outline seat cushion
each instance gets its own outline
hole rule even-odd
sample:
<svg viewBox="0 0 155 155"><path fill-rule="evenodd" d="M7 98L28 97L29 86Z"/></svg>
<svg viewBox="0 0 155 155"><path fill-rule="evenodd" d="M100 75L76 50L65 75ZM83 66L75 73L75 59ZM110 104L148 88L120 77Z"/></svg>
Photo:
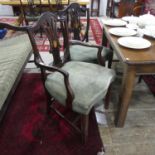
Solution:
<svg viewBox="0 0 155 155"><path fill-rule="evenodd" d="M98 48L87 47L85 46L77 45L73 45L71 46L70 47L70 52L71 60L73 61L77 61L90 62L95 63L99 62L97 60L97 56ZM111 54L112 51L110 49L103 47L102 54L102 56L105 56L106 61L109 58L108 55Z"/></svg>
<svg viewBox="0 0 155 155"><path fill-rule="evenodd" d="M29 21L37 21L40 17L40 15L36 15L38 16L26 16L26 19Z"/></svg>
<svg viewBox="0 0 155 155"><path fill-rule="evenodd" d="M61 68L69 73L69 81L72 89L74 93L75 97L73 101L73 111L75 111L82 114L88 114L93 105L102 99L103 99L107 92L110 83L114 80L115 74L113 70L94 64L82 62L74 61L70 61ZM45 86L50 94L57 100L62 104L65 105L66 95L66 91L64 83L62 74L58 73L59 72L55 72L47 76L47 79L45 83Z"/></svg>
<svg viewBox="0 0 155 155"><path fill-rule="evenodd" d="M31 44L27 35L25 34L9 39L0 41L0 110L9 93L24 63L26 59L32 50Z"/></svg>

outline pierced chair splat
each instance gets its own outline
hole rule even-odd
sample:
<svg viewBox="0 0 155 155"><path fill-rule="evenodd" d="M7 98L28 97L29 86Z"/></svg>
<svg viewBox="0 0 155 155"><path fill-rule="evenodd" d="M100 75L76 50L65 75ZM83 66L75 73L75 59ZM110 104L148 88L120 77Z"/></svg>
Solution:
<svg viewBox="0 0 155 155"><path fill-rule="evenodd" d="M84 7L80 6L80 4L76 3L71 3L68 7L63 10L59 11L58 14L60 18L65 16L66 18L67 16L68 25L71 39L79 40L88 42L89 24L89 18L90 20L89 13L89 9ZM81 22L81 17L86 14L86 26L84 26ZM72 36L73 34L73 38Z"/></svg>
<svg viewBox="0 0 155 155"><path fill-rule="evenodd" d="M36 44L34 40L34 32L41 27L46 33L51 42L50 46L54 47L55 45L54 41L58 39L54 36L58 33L54 31L57 29L55 27L58 21L54 14L50 13L44 13L40 18L36 25L32 27L28 27L28 32L33 48L35 60L35 64L41 69L41 73L46 94L47 94L47 114L49 114L51 108L71 125L75 129L80 133L84 143L89 135L88 136L89 118L89 114L91 110L96 103L104 98L108 101L110 86L113 81L115 76L115 72L111 69L95 64L83 62L75 61L67 61L60 66L59 67L48 65L44 63L38 50ZM79 115L78 120L80 121L81 127L78 126L71 121L64 115L58 111L54 105L54 101L56 101L66 109L66 110L70 110L74 112ZM66 35L68 34L67 30L67 24L65 20L61 21L62 26L66 27L63 29L67 31L63 33ZM69 46L67 46L68 50L65 51L69 53Z"/></svg>

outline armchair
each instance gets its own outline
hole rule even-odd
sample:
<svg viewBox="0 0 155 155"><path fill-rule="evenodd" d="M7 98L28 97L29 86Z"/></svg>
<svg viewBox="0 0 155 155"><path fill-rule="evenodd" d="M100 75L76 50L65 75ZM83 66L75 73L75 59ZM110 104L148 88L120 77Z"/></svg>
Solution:
<svg viewBox="0 0 155 155"><path fill-rule="evenodd" d="M89 19L90 21L89 14L89 10L90 9L81 7L78 3L71 3L67 8L63 10L58 12L58 17L63 18L67 18L67 22L69 33L71 36L72 32L74 35L73 39L76 39L73 41L70 40L70 48L69 53L70 53L69 57L65 57L67 56L65 55L64 59L68 58L69 60L74 61L78 61L94 63L99 63L103 65L105 65L104 61L108 61L109 68L112 60L112 51L109 49L108 48L97 45L93 45L84 43L84 41L88 42L89 24ZM85 32L83 34L82 25L82 24L80 20L81 14L81 13L86 12L86 17L87 23ZM70 38L72 37L68 36L65 36L65 40L68 40L68 37ZM83 42L79 42L80 39Z"/></svg>
<svg viewBox="0 0 155 155"><path fill-rule="evenodd" d="M64 63L60 60L59 67L46 65L43 61L37 47L34 37L36 31L41 28L46 35L50 42L51 51L57 52L57 55L53 55L53 59L57 61L57 57L60 59L58 42L57 31L57 19L55 15L51 13L44 13L37 22L35 26L27 27L27 29L33 48L35 63L41 69L41 73L44 86L47 97L47 115L50 111L52 109L64 119L77 131L82 135L83 142L85 142L88 135L88 130L89 114L94 105L99 101L105 97L106 105L108 104L110 86L114 79L115 75L114 71L105 67L95 64L88 63L84 62L74 61L67 61ZM66 110L70 110L76 113L80 116L73 124L68 118L58 111L54 105L54 101L56 101L65 107ZM61 20L61 25L65 28L63 29L67 31L67 25L65 20ZM67 50L66 51L66 56L69 55L69 46L66 46ZM80 120L81 127L79 128L76 123ZM101 49L100 47L99 53L101 53ZM67 32L64 34L67 35ZM67 44L67 39L66 42Z"/></svg>

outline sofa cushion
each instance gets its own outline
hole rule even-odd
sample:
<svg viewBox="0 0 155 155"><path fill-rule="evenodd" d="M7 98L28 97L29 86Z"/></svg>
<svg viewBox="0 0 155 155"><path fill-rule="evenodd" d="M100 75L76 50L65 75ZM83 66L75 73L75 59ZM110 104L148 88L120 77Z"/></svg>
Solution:
<svg viewBox="0 0 155 155"><path fill-rule="evenodd" d="M27 34L23 34L13 38L0 41L0 108L1 110L2 106L6 99L21 69L28 56L32 50L31 44L29 40L29 38Z"/></svg>

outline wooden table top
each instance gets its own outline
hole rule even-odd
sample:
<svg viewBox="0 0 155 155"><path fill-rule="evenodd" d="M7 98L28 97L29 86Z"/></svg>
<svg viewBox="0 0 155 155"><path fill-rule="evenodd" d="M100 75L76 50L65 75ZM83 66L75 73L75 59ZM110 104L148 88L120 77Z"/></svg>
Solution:
<svg viewBox="0 0 155 155"><path fill-rule="evenodd" d="M20 5L20 1L18 0L0 0L0 4L5 5ZM70 2L76 2L82 5L86 5L90 3L90 0L70 0ZM42 4L44 5L48 4L48 0L42 0ZM65 4L63 5L68 4L68 0L62 0L62 3ZM27 4L27 0L23 0L23 3ZM56 1L52 0L53 4L55 4L55 2ZM36 2L38 1L35 1L36 3L35 4L39 4L39 0L38 3Z"/></svg>
<svg viewBox="0 0 155 155"><path fill-rule="evenodd" d="M103 24L103 27L106 34L106 36L110 42L111 46L112 46L116 53L116 54L120 60L128 64L147 64L154 63L155 65L155 39L146 37L145 36L143 37L151 42L151 47L144 49L134 49L126 48L118 44L118 41L117 41L119 37L113 35L109 33L109 29L113 27L107 26Z"/></svg>

